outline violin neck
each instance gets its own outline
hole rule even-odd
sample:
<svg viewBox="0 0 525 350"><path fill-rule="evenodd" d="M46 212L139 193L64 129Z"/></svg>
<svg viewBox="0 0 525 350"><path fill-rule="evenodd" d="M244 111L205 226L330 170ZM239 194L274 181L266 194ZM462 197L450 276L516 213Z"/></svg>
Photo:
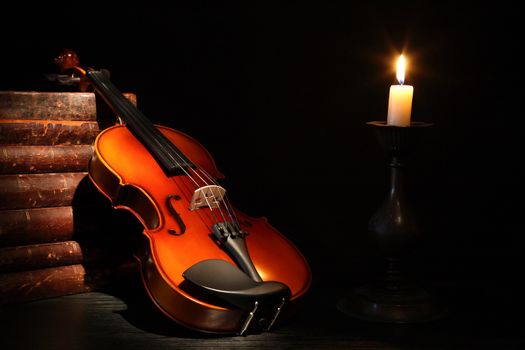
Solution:
<svg viewBox="0 0 525 350"><path fill-rule="evenodd" d="M177 175L185 168L194 167L190 160L158 130L150 120L141 112L112 84L107 75L100 71L88 71L86 75L89 79L97 92L113 110L124 122L126 126L132 133L149 151L167 175Z"/></svg>

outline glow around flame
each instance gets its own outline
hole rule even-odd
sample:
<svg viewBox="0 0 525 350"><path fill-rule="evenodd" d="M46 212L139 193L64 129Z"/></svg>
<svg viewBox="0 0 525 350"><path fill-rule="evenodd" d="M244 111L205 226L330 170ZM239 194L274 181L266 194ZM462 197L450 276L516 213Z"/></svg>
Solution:
<svg viewBox="0 0 525 350"><path fill-rule="evenodd" d="M397 69L396 76L398 81L400 85L404 84L405 77L406 61L403 55L400 55L398 60L397 63Z"/></svg>

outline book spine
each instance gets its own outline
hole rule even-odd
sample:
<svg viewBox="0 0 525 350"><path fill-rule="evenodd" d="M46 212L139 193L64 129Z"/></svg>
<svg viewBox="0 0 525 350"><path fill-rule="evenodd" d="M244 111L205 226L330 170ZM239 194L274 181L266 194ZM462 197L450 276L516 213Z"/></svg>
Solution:
<svg viewBox="0 0 525 350"><path fill-rule="evenodd" d="M0 247L12 246L63 241L71 240L75 232L75 225L73 213L73 208L70 206L58 207L10 210L0 210Z"/></svg>
<svg viewBox="0 0 525 350"><path fill-rule="evenodd" d="M69 145L92 144L99 131L99 127L97 122L83 121L40 120L22 120L10 119L8 120L1 120L0 125L0 144L19 145Z"/></svg>
<svg viewBox="0 0 525 350"><path fill-rule="evenodd" d="M68 206L72 205L75 193L80 182L85 179L87 181L87 173L83 172L77 172L73 173L26 174L10 175L0 175L0 210L9 209L17 209L47 207Z"/></svg>
<svg viewBox="0 0 525 350"><path fill-rule="evenodd" d="M21 271L51 267L69 265L82 263L84 259L82 250L79 244L74 241L68 241L64 242L40 244L2 248L0 248L0 272L8 272Z"/></svg>
<svg viewBox="0 0 525 350"><path fill-rule="evenodd" d="M93 93L69 92L35 92L13 91L0 91L0 120L5 119L23 119L44 120L48 119L78 121L95 121L97 118L95 95Z"/></svg>
<svg viewBox="0 0 525 350"><path fill-rule="evenodd" d="M16 303L65 295L81 293L93 291L121 280L125 280L131 278L139 273L134 260L126 260L117 265L108 267L87 268L80 264L54 267L27 271L4 273L0 273L0 304Z"/></svg>
<svg viewBox="0 0 525 350"><path fill-rule="evenodd" d="M32 146L0 145L0 174L44 173L57 172L83 172L87 171L88 164L93 154L93 147L89 145L51 146Z"/></svg>

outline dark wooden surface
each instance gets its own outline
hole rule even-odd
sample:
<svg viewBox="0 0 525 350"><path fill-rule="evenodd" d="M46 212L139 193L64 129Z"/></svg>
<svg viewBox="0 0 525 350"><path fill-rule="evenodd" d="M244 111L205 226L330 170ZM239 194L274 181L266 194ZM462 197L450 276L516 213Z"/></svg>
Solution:
<svg viewBox="0 0 525 350"><path fill-rule="evenodd" d="M448 316L440 320L423 324L401 325L370 323L349 318L338 311L336 307L337 301L346 294L348 287L332 287L318 284L314 285L298 315L289 322L277 328L273 332L243 337L230 337L203 335L190 332L178 327L154 310L138 282L130 279L115 287L96 292L66 296L17 305L4 305L0 310L0 337L4 349L234 349L444 349L522 349L525 345L523 323L518 315L518 293L510 284L498 285L481 281L441 286L441 292L447 295L450 308Z"/></svg>

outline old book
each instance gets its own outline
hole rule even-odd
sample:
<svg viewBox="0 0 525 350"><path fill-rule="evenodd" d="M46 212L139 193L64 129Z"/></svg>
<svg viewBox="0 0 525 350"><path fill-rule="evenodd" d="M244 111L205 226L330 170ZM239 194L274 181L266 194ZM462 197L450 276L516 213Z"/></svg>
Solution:
<svg viewBox="0 0 525 350"><path fill-rule="evenodd" d="M92 144L101 127L106 127L115 123L115 115L101 101L97 102L93 93L54 93L32 92L0 91L0 144L19 145L75 145ZM136 106L136 95L129 93L123 94Z"/></svg>
<svg viewBox="0 0 525 350"><path fill-rule="evenodd" d="M85 179L88 181L86 172L72 172L70 173L27 174L9 175L0 175L0 210L62 206L68 206L72 205L76 192L80 182Z"/></svg>
<svg viewBox="0 0 525 350"><path fill-rule="evenodd" d="M0 272L12 272L38 269L50 267L77 264L84 262L84 254L82 249L78 242L73 241L39 244L2 248L0 248Z"/></svg>
<svg viewBox="0 0 525 350"><path fill-rule="evenodd" d="M75 224L72 206L65 206L63 207L37 208L33 209L3 210L0 211L0 247L12 246L63 241L72 240L76 228L78 232L78 219L76 225ZM85 219L83 225L88 224Z"/></svg>
<svg viewBox="0 0 525 350"><path fill-rule="evenodd" d="M68 92L37 92L15 91L0 91L0 120L5 119L35 119L46 120L95 121L97 118L96 106L94 93Z"/></svg>
<svg viewBox="0 0 525 350"><path fill-rule="evenodd" d="M42 173L57 172L83 172L87 171L87 166L93 154L93 147L89 145L48 146L40 146L0 145L0 174Z"/></svg>
<svg viewBox="0 0 525 350"><path fill-rule="evenodd" d="M18 246L32 244L58 242L72 240L82 242L95 242L101 245L109 245L124 241L129 242L131 237L141 235L143 228L139 221L130 212L122 210L114 210L107 199L99 197L100 202L90 200L82 205L75 206L53 207L7 210L0 210L0 247Z"/></svg>
<svg viewBox="0 0 525 350"><path fill-rule="evenodd" d="M0 248L0 273L5 272L11 272L31 270L57 266L69 265L82 263L84 266L101 265L114 263L122 260L131 257L132 253L130 247L126 246L127 241L93 242L79 242L71 240L71 241L37 244Z"/></svg>
<svg viewBox="0 0 525 350"><path fill-rule="evenodd" d="M98 122L86 121L48 120L33 120L11 119L0 120L0 144L21 145L71 145L92 144L99 131Z"/></svg>
<svg viewBox="0 0 525 350"><path fill-rule="evenodd" d="M82 293L92 291L111 284L134 277L138 272L135 261L131 260L126 260L116 265L103 267L91 268L87 268L80 264L54 267L42 269L26 271L6 273L0 273L0 304L23 302L40 299L64 295Z"/></svg>
<svg viewBox="0 0 525 350"><path fill-rule="evenodd" d="M97 102L94 93L70 92L39 92L17 91L0 91L0 120L18 120L22 119L37 120L58 120L81 121L95 121L100 120L101 115L97 109ZM135 106L137 102L136 95L132 93L123 93Z"/></svg>

